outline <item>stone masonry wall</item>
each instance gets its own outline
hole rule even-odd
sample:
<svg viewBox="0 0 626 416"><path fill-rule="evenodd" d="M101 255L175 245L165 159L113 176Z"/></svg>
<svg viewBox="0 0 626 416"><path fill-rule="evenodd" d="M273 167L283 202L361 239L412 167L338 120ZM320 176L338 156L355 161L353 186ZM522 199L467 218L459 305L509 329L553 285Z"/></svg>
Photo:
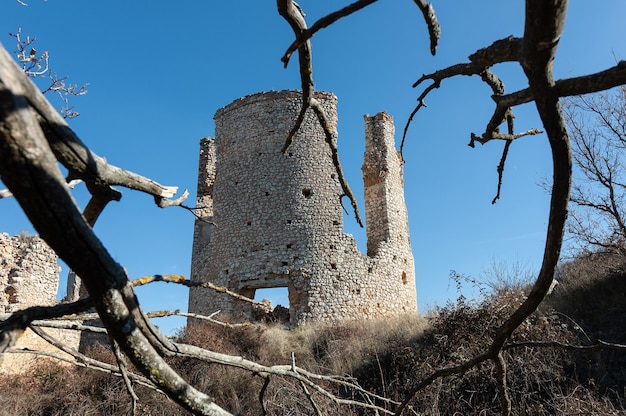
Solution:
<svg viewBox="0 0 626 416"><path fill-rule="evenodd" d="M199 170L198 201L200 219L195 224L192 260L192 281L210 281L252 298L258 288L288 287L291 324L301 324L312 320L335 321L346 319L382 317L417 311L413 257L409 241L407 215L404 202L402 164L395 149L392 117L382 113L366 119L366 148L364 165L365 201L368 242L368 256L360 252L353 237L343 232L342 193L323 132L313 112L309 110L301 127L285 155L280 151L301 107L301 94L295 90L255 94L238 100L217 111L215 118L215 139L202 138ZM227 295L206 289L190 289L189 312L209 314L217 310L250 317L250 306ZM322 104L334 130L337 122L336 97L329 93L317 93L316 97Z"/></svg>
<svg viewBox="0 0 626 416"><path fill-rule="evenodd" d="M0 286L3 290L0 294L0 312L5 313L37 305L51 305L56 303L60 268L57 262L57 256L40 237L20 235L11 237L6 233L0 233Z"/></svg>
<svg viewBox="0 0 626 416"><path fill-rule="evenodd" d="M0 319L4 319L9 313L32 306L53 305L57 303L56 296L58 290L60 267L57 262L57 257L53 250L39 237L22 235L16 236L10 236L6 233L0 233L0 301ZM4 353L0 359L0 372L19 373L31 368L35 362L45 358L36 355L25 353ZM41 350L58 354L66 358L71 357L48 344L28 328L12 349L20 349ZM46 332L70 347L74 348L78 346L80 335L79 331L46 328Z"/></svg>

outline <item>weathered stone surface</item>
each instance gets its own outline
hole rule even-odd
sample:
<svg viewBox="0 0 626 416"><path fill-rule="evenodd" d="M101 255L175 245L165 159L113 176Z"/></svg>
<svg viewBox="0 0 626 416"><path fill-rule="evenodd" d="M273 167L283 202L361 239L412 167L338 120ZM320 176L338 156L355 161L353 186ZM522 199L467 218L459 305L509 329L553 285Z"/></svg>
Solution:
<svg viewBox="0 0 626 416"><path fill-rule="evenodd" d="M402 164L394 144L394 128L392 118L384 113L365 117L366 147L363 169L368 243L368 255L361 254L352 236L344 233L341 190L323 132L313 112L308 111L304 122L287 152L282 154L281 149L301 107L301 94L295 91L261 93L242 98L217 111L215 139L203 138L201 143L197 205L200 218L195 224L192 260L192 281L211 282L250 297L260 288L288 287L291 324L301 324L312 320L327 321L388 316L417 310L414 265L409 239L407 212L404 199ZM190 289L189 312L207 314L218 310L250 318L250 306L225 294L203 289ZM317 93L316 97L322 104L335 130L337 121L336 97L329 93Z"/></svg>
<svg viewBox="0 0 626 416"><path fill-rule="evenodd" d="M6 313L36 305L51 305L55 303L58 286L60 268L57 262L57 256L40 237L34 236L21 235L12 237L5 233L0 233L0 286L3 290L0 294L0 312Z"/></svg>
<svg viewBox="0 0 626 416"><path fill-rule="evenodd" d="M56 295L58 290L60 267L57 262L58 258L52 249L39 237L26 235L10 236L6 233L0 233L0 293L0 314L6 314L32 306L40 305L44 306L57 304ZM0 372L20 373L26 370L39 360L47 358L27 353L4 353L0 359ZM19 339L14 349L40 350L57 354L69 360L69 355L63 353L27 329ZM59 329L45 329L45 331L69 347L76 348L79 343L80 334L78 331Z"/></svg>

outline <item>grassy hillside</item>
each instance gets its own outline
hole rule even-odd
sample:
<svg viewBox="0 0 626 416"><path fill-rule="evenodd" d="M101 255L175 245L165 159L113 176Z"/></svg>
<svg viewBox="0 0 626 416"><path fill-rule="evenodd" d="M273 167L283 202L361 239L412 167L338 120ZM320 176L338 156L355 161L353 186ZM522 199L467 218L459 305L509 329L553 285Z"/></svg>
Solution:
<svg viewBox="0 0 626 416"><path fill-rule="evenodd" d="M524 287L512 287L475 304L462 300L431 312L427 317L409 316L377 322L350 322L333 326L310 326L290 331L277 326L255 326L233 329L211 326L199 326L181 335L181 341L248 358L267 364L290 364L292 352L298 366L322 373L354 377L363 388L400 402L413 386L437 368L461 362L485 348L493 331L523 299ZM573 351L561 348L520 346L507 349L505 355L509 370L508 385L515 415L623 415L626 408L626 352L611 350ZM599 340L626 345L626 266L622 257L608 254L589 254L562 265L560 282L540 310L515 333L512 342L555 341L571 345L593 345ZM132 404L121 380L92 370L63 368L46 363L22 376L3 376L0 380L1 415L108 415L129 414ZM443 415L499 415L500 407L492 366L486 364L461 375L436 381L419 394L406 414ZM186 359L176 359L171 362L193 383L211 394L222 407L243 414L263 414L257 397L266 379L243 371ZM268 413L274 415L315 415L298 382L273 377L263 397ZM157 392L137 387L140 400L138 415L187 415ZM323 414L334 415L369 414L362 409L336 405L316 394L315 400ZM363 399L332 384L326 387L337 395L358 400ZM91 355L111 361L110 353L103 348L95 348Z"/></svg>

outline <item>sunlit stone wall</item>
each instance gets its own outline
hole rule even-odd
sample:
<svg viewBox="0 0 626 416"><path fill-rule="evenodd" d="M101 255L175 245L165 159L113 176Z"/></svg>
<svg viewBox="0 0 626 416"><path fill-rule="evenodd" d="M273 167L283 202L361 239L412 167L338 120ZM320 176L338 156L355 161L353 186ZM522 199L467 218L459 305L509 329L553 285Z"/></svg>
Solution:
<svg viewBox="0 0 626 416"><path fill-rule="evenodd" d="M57 303L56 297L58 288L60 268L57 261L57 256L51 248L39 237L26 235L10 236L6 233L0 233L0 295L0 319L5 319L10 313L33 306L49 306ZM28 370L40 360L49 359L38 355L27 353L10 353L6 352L0 358L0 372L9 373L20 373ZM26 349L51 353L67 359L72 358L54 347L27 328L12 350ZM47 333L70 348L78 348L81 332L71 330L46 328Z"/></svg>
<svg viewBox="0 0 626 416"><path fill-rule="evenodd" d="M323 131L313 111L309 110L301 127L285 154L281 150L301 108L301 94L295 90L254 94L240 99L217 111L215 118L215 139L206 138L201 141L197 205L199 218L195 225L192 264L192 281L210 282L249 297L259 288L288 287L290 320L295 326L311 321L334 321L388 316L417 311L413 256L411 251L403 186L402 163L395 149L393 120L385 113L365 117L366 148L363 168L368 245L368 254L361 253L351 235L344 233L343 224L342 192ZM252 317L250 304L210 289L190 289L189 312L207 315L217 310L245 318ZM336 108L337 98L331 93L316 93L335 131L337 120Z"/></svg>

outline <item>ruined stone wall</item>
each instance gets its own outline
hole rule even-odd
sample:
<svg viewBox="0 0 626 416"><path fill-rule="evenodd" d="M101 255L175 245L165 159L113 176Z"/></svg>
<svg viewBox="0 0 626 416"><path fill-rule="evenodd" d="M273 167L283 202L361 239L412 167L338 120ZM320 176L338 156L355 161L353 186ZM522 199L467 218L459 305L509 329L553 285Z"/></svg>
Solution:
<svg viewBox="0 0 626 416"><path fill-rule="evenodd" d="M57 303L56 297L58 288L60 268L57 261L57 257L53 250L39 237L26 235L10 236L6 233L0 233L0 301L0 319L5 319L9 313L32 306L41 305L53 305ZM36 362L45 358L33 354L19 353L4 353L0 359L0 372L11 373L21 373L32 367ZM41 350L54 353L69 359L70 356L53 347L31 331L27 329L13 348L14 350L26 348L32 350ZM46 332L73 349L79 346L80 332L70 330L46 328Z"/></svg>
<svg viewBox="0 0 626 416"><path fill-rule="evenodd" d="M196 221L192 265L192 280L209 281L252 298L258 288L287 287L289 292L290 319L294 325L313 320L334 321L345 319L380 317L417 310L413 259L410 247L402 181L402 166L393 143L393 121L385 113L366 118L366 153L364 165L366 217L372 248L366 256L359 251L353 237L343 232L342 193L323 132L313 112L309 110L302 125L286 154L280 153L286 138L301 108L301 94L295 90L255 94L238 100L218 111L215 116L215 139L201 140L198 194L201 220ZM190 289L189 312L207 314L217 310L249 316L250 306L222 293L200 289ZM337 122L336 97L329 93L317 93L316 97L322 104L334 130Z"/></svg>
<svg viewBox="0 0 626 416"><path fill-rule="evenodd" d="M31 306L40 305L51 305L56 303L60 268L57 262L57 256L47 245L43 240L36 236L21 235L12 237L5 233L0 233L0 286L3 290L0 294L0 312L11 312Z"/></svg>

